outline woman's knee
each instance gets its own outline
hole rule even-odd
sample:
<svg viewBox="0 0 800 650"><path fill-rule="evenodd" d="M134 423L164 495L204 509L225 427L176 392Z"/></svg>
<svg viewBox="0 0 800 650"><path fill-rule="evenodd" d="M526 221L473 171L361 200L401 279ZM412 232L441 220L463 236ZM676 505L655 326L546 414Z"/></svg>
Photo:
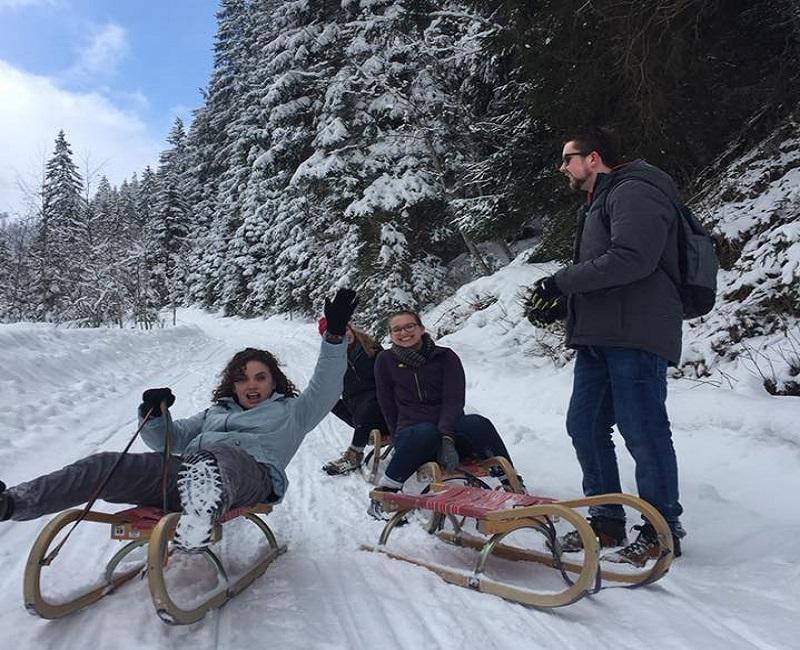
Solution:
<svg viewBox="0 0 800 650"><path fill-rule="evenodd" d="M431 423L419 423L397 431L394 436L397 442L402 441L411 440L418 443L425 440L434 440L440 438L441 434L435 424Z"/></svg>
<svg viewBox="0 0 800 650"><path fill-rule="evenodd" d="M397 431L394 436L395 457L401 459L405 462L416 462L421 463L433 458L438 450L441 443L441 434L434 424L423 423Z"/></svg>
<svg viewBox="0 0 800 650"><path fill-rule="evenodd" d="M84 465L93 467L97 466L104 467L109 467L116 463L119 460L121 453L117 452L108 451L106 452L98 452L80 459L73 464L78 465Z"/></svg>
<svg viewBox="0 0 800 650"><path fill-rule="evenodd" d="M495 428L492 422L487 418L478 414L466 414L461 417L457 425L457 429L473 430L478 431L495 431Z"/></svg>

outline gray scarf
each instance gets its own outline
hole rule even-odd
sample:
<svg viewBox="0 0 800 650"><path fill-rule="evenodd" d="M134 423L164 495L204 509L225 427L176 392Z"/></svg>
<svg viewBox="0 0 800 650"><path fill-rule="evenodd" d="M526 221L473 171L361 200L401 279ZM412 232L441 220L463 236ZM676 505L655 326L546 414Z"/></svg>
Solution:
<svg viewBox="0 0 800 650"><path fill-rule="evenodd" d="M434 349L435 345L429 334L425 333L422 337L422 347L418 350L411 348L403 347L393 344L390 349L393 356L399 361L404 364L415 368L424 365L427 361Z"/></svg>

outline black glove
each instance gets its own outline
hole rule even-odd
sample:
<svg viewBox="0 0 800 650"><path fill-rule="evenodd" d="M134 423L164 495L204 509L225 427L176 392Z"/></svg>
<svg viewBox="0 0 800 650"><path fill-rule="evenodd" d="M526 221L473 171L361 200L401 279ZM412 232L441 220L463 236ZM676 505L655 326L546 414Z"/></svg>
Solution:
<svg viewBox="0 0 800 650"><path fill-rule="evenodd" d="M151 411L151 417L158 417L162 415L161 408L161 403L165 401L168 408L172 406L175 401L175 397L169 388L156 388L144 391L142 398L142 403L139 408L140 413L143 417L149 411Z"/></svg>
<svg viewBox="0 0 800 650"><path fill-rule="evenodd" d="M555 280L554 276L547 276L536 282L534 286L534 296L547 304L551 303L565 295L559 288ZM538 305L533 305L535 309Z"/></svg>
<svg viewBox="0 0 800 650"><path fill-rule="evenodd" d="M454 470L459 464L459 455L456 449L453 437L447 434L442 435L441 445L437 457L437 461L442 468L448 471Z"/></svg>
<svg viewBox="0 0 800 650"><path fill-rule="evenodd" d="M553 323L557 321L567 318L567 303L565 297L556 300L547 307L531 308L527 313L527 319L535 326L539 326Z"/></svg>
<svg viewBox="0 0 800 650"><path fill-rule="evenodd" d="M354 290L346 289L339 289L332 301L326 299L325 303L324 312L327 322L327 332L332 335L339 336L344 336L346 332L346 327L358 303L358 299Z"/></svg>
<svg viewBox="0 0 800 650"><path fill-rule="evenodd" d="M567 312L566 297L558 287L553 276L548 276L536 282L530 300L530 308L526 315L529 321L536 326L547 324L566 318Z"/></svg>

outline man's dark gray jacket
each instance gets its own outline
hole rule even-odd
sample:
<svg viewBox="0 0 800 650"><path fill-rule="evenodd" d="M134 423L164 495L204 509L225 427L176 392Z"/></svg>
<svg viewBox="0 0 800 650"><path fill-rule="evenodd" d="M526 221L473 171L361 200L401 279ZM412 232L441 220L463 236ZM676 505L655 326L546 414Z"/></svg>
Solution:
<svg viewBox="0 0 800 650"><path fill-rule="evenodd" d="M573 264L555 273L556 284L568 297L567 346L574 347L584 345L618 346L645 350L658 355L672 364L679 363L681 351L682 305L677 286L679 279L677 239L678 213L674 203L679 200L673 180L664 172L640 159L616 169L610 174L599 174L587 205L579 211Z"/></svg>

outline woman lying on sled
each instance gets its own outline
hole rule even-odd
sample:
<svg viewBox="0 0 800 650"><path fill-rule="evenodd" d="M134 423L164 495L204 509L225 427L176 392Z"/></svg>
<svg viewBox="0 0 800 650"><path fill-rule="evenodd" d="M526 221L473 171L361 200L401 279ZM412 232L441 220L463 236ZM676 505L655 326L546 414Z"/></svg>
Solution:
<svg viewBox="0 0 800 650"><path fill-rule="evenodd" d="M288 485L285 469L307 433L325 417L340 396L346 363L345 328L357 304L354 291L343 289L324 307L329 326L309 385L300 395L271 353L253 348L241 350L229 361L214 392L212 406L188 418L175 421L171 450L181 456L168 457L166 503L169 511L183 511L176 533L176 545L185 550L196 550L208 545L215 519L228 510L261 502L276 502L283 498ZM0 520L29 520L98 498L109 502L151 506L162 506L162 454L102 452L82 459L59 470L7 489L0 482ZM140 419L147 418L141 434L147 446L160 451L164 449L166 428L160 404L172 405L176 401L169 388L145 390L139 410ZM97 494L98 488L116 465L116 469Z"/></svg>

